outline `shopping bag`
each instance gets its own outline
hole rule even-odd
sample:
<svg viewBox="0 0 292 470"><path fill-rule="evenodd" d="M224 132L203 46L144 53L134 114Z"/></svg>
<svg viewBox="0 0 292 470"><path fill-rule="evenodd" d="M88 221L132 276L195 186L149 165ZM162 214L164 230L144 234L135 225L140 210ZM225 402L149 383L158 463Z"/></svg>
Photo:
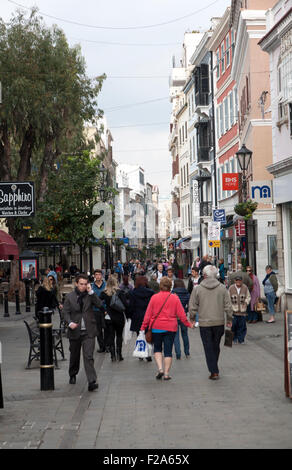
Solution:
<svg viewBox="0 0 292 470"><path fill-rule="evenodd" d="M134 357L143 358L149 357L148 356L148 346L145 338L145 334L144 332L140 332L137 338L134 351L133 354Z"/></svg>
<svg viewBox="0 0 292 470"><path fill-rule="evenodd" d="M132 337L132 333L134 333L130 330L131 324L131 319L127 319L125 323L125 324L123 332L123 340L124 344L126 344L130 341Z"/></svg>
<svg viewBox="0 0 292 470"><path fill-rule="evenodd" d="M151 344L147 342L147 344L148 356L146 357L151 357L153 354L153 344Z"/></svg>

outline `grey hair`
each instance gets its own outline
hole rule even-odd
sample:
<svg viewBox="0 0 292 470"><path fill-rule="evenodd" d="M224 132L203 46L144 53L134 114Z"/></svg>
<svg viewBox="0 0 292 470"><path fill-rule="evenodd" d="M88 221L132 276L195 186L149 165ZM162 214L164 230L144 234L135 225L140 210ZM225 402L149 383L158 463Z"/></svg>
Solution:
<svg viewBox="0 0 292 470"><path fill-rule="evenodd" d="M218 270L216 266L212 265L207 265L203 270L203 275L208 278L217 278Z"/></svg>

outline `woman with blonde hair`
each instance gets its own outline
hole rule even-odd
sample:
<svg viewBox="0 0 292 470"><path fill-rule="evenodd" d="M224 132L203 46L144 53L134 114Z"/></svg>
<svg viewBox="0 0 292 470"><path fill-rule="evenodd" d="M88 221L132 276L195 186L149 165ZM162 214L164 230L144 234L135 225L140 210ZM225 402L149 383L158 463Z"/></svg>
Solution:
<svg viewBox="0 0 292 470"><path fill-rule="evenodd" d="M148 305L143 322L140 330L144 332L147 328L152 330L152 335L154 347L154 357L158 368L158 372L155 378L160 379L164 376L164 380L171 380L169 373L172 362L172 351L175 337L178 326L177 317L186 326L190 328L195 327L187 319L184 309L178 296L171 293L172 282L169 278L163 277L160 282L160 292L152 296ZM164 368L163 363L162 348L164 351Z"/></svg>
<svg viewBox="0 0 292 470"><path fill-rule="evenodd" d="M122 336L125 323L125 315L127 315L126 306L127 300L124 292L119 289L118 283L116 278L114 275L110 275L107 281L106 287L100 295L100 300L104 301L106 305L105 326L106 324L105 333L105 346L110 348L111 358L113 362L118 358L119 362L123 360L122 353L122 344L123 340Z"/></svg>
<svg viewBox="0 0 292 470"><path fill-rule="evenodd" d="M36 317L38 320L38 312L44 308L44 307L48 307L49 309L53 310L58 307L58 309L62 307L57 297L58 296L56 282L54 276L50 275L45 277L42 284L36 292L37 301L36 304Z"/></svg>

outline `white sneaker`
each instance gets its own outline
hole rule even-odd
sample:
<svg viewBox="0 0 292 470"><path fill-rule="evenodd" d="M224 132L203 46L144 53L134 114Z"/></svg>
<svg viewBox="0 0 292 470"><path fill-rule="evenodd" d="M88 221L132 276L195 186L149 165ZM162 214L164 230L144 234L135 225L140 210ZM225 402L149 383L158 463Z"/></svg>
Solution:
<svg viewBox="0 0 292 470"><path fill-rule="evenodd" d="M195 325L194 325L196 329L199 325L199 322L195 322Z"/></svg>

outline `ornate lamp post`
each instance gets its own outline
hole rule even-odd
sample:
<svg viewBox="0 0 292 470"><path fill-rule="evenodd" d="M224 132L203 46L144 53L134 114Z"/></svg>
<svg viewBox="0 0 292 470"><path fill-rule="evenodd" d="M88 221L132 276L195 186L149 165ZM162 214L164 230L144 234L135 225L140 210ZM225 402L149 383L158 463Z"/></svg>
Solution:
<svg viewBox="0 0 292 470"><path fill-rule="evenodd" d="M242 172L242 186L243 202L247 202L247 172L252 156L252 151L251 151L243 144L241 148L237 153L236 151L236 155L240 168ZM245 224L246 244L246 263L248 266L249 262L248 239L248 227L247 220L245 220Z"/></svg>

